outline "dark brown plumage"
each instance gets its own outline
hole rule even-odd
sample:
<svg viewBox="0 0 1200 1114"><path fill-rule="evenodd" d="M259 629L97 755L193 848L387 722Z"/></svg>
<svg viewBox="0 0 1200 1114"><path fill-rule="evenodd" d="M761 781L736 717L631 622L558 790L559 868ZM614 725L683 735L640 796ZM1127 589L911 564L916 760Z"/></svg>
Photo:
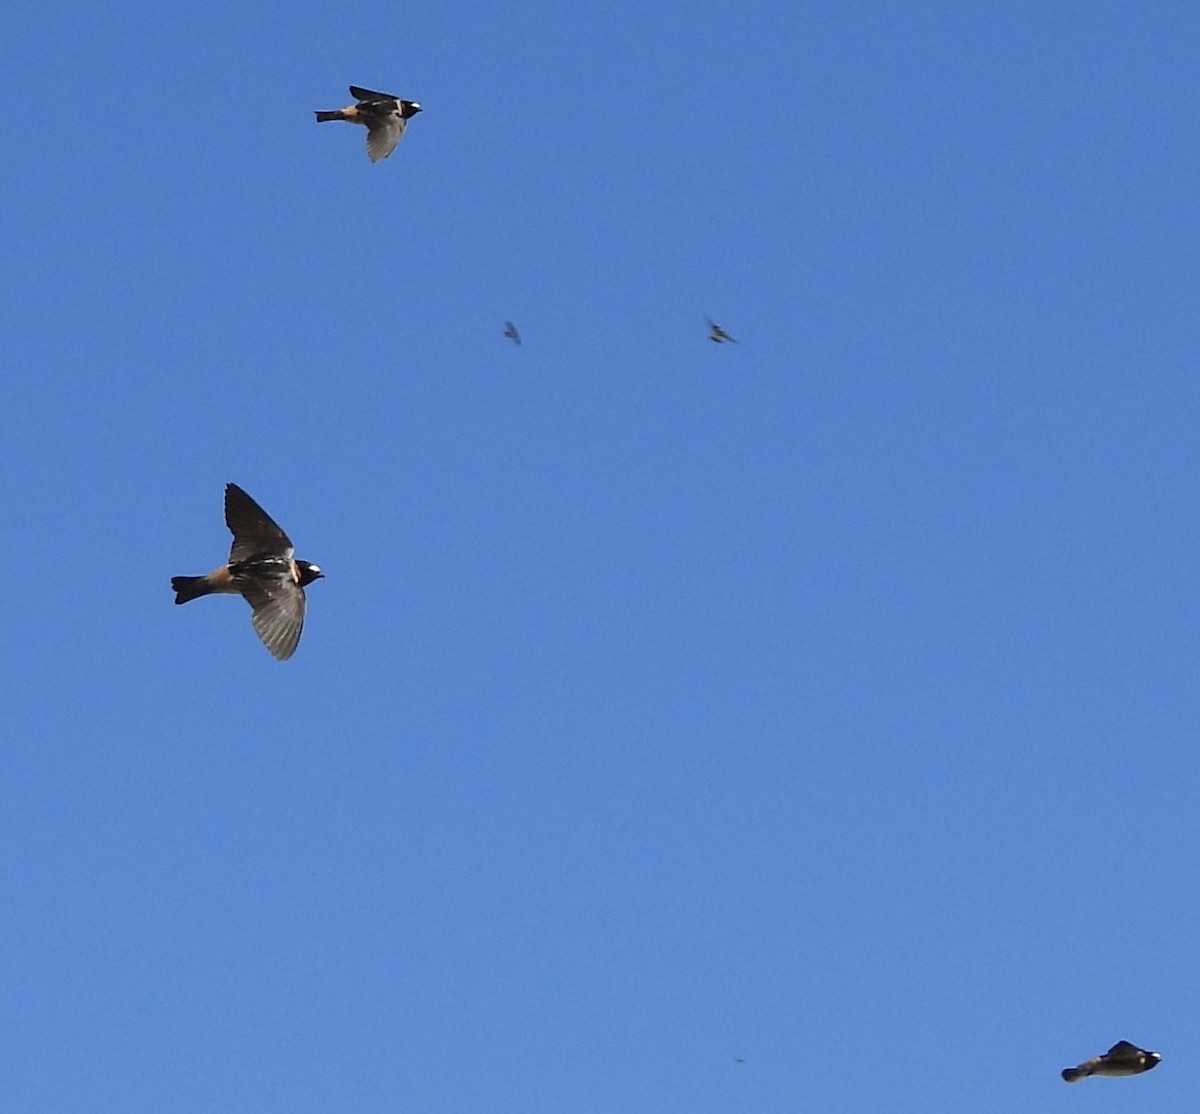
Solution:
<svg viewBox="0 0 1200 1114"><path fill-rule="evenodd" d="M368 130L366 144L368 156L373 163L388 158L403 136L408 119L423 110L419 103L402 99L390 94L376 92L352 85L348 88L358 103L341 109L315 112L317 122L341 121L365 125Z"/></svg>
<svg viewBox="0 0 1200 1114"><path fill-rule="evenodd" d="M1116 1077L1140 1074L1157 1066L1161 1059L1160 1053L1146 1051L1122 1039L1104 1054L1087 1060L1075 1067L1063 1069L1062 1076L1065 1081L1073 1083L1092 1075Z"/></svg>
<svg viewBox="0 0 1200 1114"><path fill-rule="evenodd" d="M213 593L241 594L252 607L252 623L261 640L277 660L288 660L296 650L303 627L306 611L305 586L324 575L317 565L294 559L294 548L288 536L244 490L232 483L226 485L225 504L226 522L234 538L228 563L202 576L182 576L171 578L177 605Z"/></svg>

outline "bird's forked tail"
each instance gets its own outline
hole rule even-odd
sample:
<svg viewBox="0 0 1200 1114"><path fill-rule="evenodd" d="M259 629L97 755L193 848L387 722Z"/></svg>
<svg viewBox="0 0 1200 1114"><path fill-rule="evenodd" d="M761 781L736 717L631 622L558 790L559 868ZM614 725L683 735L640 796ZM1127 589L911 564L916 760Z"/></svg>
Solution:
<svg viewBox="0 0 1200 1114"><path fill-rule="evenodd" d="M211 593L212 589L206 576L178 576L172 578L171 583L172 588L176 593L175 604L182 604Z"/></svg>

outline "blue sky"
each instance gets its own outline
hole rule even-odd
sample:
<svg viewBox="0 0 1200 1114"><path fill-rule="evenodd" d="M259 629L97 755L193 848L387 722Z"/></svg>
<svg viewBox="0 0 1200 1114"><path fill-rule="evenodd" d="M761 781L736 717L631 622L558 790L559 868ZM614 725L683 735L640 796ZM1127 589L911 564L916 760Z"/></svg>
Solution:
<svg viewBox="0 0 1200 1114"><path fill-rule="evenodd" d="M1196 7L1123 3L357 4L350 19L325 4L98 7L51 1L12 12L1 51L6 97L0 456L8 504L0 841L0 1046L8 1110L769 1114L798 1111L1190 1110L1197 1057L1198 514ZM273 662L232 598L173 607L168 578L208 570L228 553L221 489L232 480L254 495L328 576L310 589L309 625L294 660ZM358 128L314 124L312 110L342 106L351 82L423 103L394 157L371 166ZM1163 1051L1163 1067L1143 1078L1064 1086L1057 1072L1121 1038ZM708 343L707 314L740 342Z"/></svg>

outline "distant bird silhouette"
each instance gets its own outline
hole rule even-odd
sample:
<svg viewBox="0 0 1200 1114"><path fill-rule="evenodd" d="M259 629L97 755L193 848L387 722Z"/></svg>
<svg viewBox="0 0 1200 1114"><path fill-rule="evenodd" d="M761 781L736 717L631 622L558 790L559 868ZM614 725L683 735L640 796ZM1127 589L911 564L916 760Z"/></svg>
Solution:
<svg viewBox="0 0 1200 1114"><path fill-rule="evenodd" d="M420 103L401 99L391 94L373 92L357 86L349 86L349 92L358 102L354 105L331 111L319 111L315 113L317 122L341 121L365 125L368 130L366 145L368 156L373 163L389 157L403 136L408 119L422 111Z"/></svg>
<svg viewBox="0 0 1200 1114"><path fill-rule="evenodd" d="M743 1064L746 1062L744 1058L739 1057L735 1057L734 1062L738 1064Z"/></svg>
<svg viewBox="0 0 1200 1114"><path fill-rule="evenodd" d="M1064 1069L1061 1074L1065 1081L1073 1083L1092 1075L1119 1077L1139 1074L1154 1068L1161 1061L1161 1054L1144 1050L1122 1039L1104 1054L1087 1060L1075 1067Z"/></svg>
<svg viewBox="0 0 1200 1114"><path fill-rule="evenodd" d="M709 339L717 343L732 342L736 343L736 339L729 334L718 324L709 317L707 321L709 328Z"/></svg>
<svg viewBox="0 0 1200 1114"><path fill-rule="evenodd" d="M516 345L520 346L522 342L520 335L514 323L510 321L505 322L506 327L503 334L507 338L511 339Z"/></svg>

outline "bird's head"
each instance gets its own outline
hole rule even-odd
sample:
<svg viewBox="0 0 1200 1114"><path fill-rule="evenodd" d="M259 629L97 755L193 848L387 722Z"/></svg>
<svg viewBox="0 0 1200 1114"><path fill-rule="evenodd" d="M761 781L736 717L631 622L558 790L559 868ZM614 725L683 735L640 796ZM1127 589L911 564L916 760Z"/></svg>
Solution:
<svg viewBox="0 0 1200 1114"><path fill-rule="evenodd" d="M296 565L299 573L299 586L303 587L316 580L323 577L324 575L320 568L314 564L302 561L296 561Z"/></svg>
<svg viewBox="0 0 1200 1114"><path fill-rule="evenodd" d="M402 118L407 119L422 111L422 106L416 102L401 100L400 102Z"/></svg>

